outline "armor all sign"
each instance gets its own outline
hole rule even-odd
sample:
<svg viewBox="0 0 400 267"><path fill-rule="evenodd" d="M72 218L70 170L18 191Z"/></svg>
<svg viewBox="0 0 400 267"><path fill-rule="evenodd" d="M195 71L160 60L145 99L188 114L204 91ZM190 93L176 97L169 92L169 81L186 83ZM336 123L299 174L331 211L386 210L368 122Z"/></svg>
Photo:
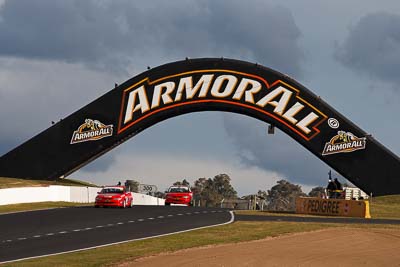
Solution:
<svg viewBox="0 0 400 267"><path fill-rule="evenodd" d="M236 60L211 58L179 61L160 66L137 75L110 91L1 157L0 162L0 176L37 179L55 179L68 175L144 130L164 120L187 113L205 111L221 111L238 113L252 117L278 128L295 140L313 154L365 192L373 195L400 194L400 159L389 150L305 87L286 75L260 65Z"/></svg>

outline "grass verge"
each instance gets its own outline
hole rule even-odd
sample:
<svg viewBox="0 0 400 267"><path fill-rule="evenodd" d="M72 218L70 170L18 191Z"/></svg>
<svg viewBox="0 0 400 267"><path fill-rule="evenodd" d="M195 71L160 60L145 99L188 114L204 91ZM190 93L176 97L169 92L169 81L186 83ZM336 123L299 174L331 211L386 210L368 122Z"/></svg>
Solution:
<svg viewBox="0 0 400 267"><path fill-rule="evenodd" d="M374 218L389 218L400 219L400 195L392 195L388 196L386 196L376 197L371 200L370 205L371 216Z"/></svg>
<svg viewBox="0 0 400 267"><path fill-rule="evenodd" d="M36 203L24 203L20 204L4 205L0 205L0 214L4 213L17 212L24 211L37 210L54 208L71 207L81 206L88 205L93 205L92 203L86 204L88 203L81 203L61 202L40 202Z"/></svg>

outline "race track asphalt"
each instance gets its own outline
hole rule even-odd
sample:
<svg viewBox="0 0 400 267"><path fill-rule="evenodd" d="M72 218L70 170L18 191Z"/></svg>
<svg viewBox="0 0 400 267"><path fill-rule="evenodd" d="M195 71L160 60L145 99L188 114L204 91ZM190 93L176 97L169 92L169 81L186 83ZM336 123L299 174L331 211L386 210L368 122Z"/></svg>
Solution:
<svg viewBox="0 0 400 267"><path fill-rule="evenodd" d="M131 208L124 209L112 208L101 208L97 209L92 207L65 208L15 213L0 215L0 263L21 259L78 250L88 248L171 233L230 222L233 217L228 210L173 206L135 206Z"/></svg>

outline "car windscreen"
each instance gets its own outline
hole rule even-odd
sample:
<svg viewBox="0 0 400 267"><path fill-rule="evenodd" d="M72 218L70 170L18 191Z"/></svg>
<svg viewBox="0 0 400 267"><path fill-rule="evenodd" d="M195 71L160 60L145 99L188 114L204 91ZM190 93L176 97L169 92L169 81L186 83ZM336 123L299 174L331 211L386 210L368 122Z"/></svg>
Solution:
<svg viewBox="0 0 400 267"><path fill-rule="evenodd" d="M189 192L189 189L187 188L177 187L173 187L169 189L169 192L172 193L185 193Z"/></svg>
<svg viewBox="0 0 400 267"><path fill-rule="evenodd" d="M105 188L101 190L101 193L104 194L123 194L123 189L117 188Z"/></svg>

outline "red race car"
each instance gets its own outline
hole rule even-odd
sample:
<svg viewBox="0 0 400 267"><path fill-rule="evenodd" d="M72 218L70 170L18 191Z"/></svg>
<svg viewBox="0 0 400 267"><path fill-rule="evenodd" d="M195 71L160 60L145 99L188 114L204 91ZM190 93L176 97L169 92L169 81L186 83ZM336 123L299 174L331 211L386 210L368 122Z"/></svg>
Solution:
<svg viewBox="0 0 400 267"><path fill-rule="evenodd" d="M178 204L188 205L188 206L192 204L193 193L191 191L190 187L186 186L171 186L166 193L165 205Z"/></svg>
<svg viewBox="0 0 400 267"><path fill-rule="evenodd" d="M104 207L119 207L123 208L128 207L132 207L133 205L133 197L131 192L127 192L125 186L109 186L105 187L100 191L96 197L95 202L95 207L97 208L101 206Z"/></svg>

